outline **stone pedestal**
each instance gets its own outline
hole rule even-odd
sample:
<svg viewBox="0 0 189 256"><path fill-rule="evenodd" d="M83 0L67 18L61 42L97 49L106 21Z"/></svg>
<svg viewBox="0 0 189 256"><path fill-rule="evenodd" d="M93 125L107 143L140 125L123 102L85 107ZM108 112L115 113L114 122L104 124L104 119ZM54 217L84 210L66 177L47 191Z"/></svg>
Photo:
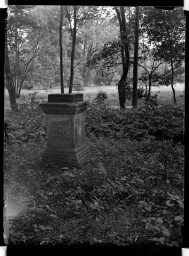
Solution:
<svg viewBox="0 0 189 256"><path fill-rule="evenodd" d="M89 152L89 148L86 142L85 137L85 128L84 119L85 121L84 113L87 107L87 103L83 101L83 94L49 94L48 97L48 102L40 104L42 109L47 115L47 147L42 157L42 163L55 163L62 164L65 166L73 166L78 167L85 161L87 157Z"/></svg>

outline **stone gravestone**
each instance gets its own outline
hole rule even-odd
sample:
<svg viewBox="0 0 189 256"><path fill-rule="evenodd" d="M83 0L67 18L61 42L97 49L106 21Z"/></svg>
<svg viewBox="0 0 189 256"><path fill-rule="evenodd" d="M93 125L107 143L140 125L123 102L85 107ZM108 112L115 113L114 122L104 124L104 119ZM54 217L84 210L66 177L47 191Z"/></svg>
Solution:
<svg viewBox="0 0 189 256"><path fill-rule="evenodd" d="M83 101L83 94L48 94L48 102L40 104L42 109L47 115L47 147L42 157L42 163L57 163L62 164L65 166L73 166L78 167L85 161L87 157L89 152L89 148L85 139L85 130L84 119L85 121L84 113L87 107L87 103Z"/></svg>

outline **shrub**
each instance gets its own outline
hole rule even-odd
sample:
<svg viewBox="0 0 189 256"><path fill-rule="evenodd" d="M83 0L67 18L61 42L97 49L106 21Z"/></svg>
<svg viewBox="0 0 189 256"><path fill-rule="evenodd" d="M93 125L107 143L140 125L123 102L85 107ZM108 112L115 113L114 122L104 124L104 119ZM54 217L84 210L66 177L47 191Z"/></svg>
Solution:
<svg viewBox="0 0 189 256"><path fill-rule="evenodd" d="M100 104L94 102L89 106L87 110L86 121L86 132L89 137L93 134L98 137L101 136L118 138L135 140L139 141L149 139L147 138L161 140L165 139L183 143L183 110L181 107L165 106L155 106L151 107L147 105L135 110L120 111L115 109L114 110L104 103Z"/></svg>
<svg viewBox="0 0 189 256"><path fill-rule="evenodd" d="M140 99L145 97L145 89L139 86L139 88L137 90L137 98Z"/></svg>
<svg viewBox="0 0 189 256"><path fill-rule="evenodd" d="M74 90L77 91L84 91L83 85L79 84L75 85L74 86Z"/></svg>
<svg viewBox="0 0 189 256"><path fill-rule="evenodd" d="M33 85L29 84L31 83L25 82L22 87L24 89L28 89L29 90L33 88Z"/></svg>
<svg viewBox="0 0 189 256"><path fill-rule="evenodd" d="M9 133L11 135L11 139L18 142L26 142L37 141L42 140L42 141L46 140L46 117L44 113L42 111L39 104L42 101L36 97L37 93L34 93L30 95L28 99L22 97L19 106L20 111L18 113L15 119L15 115L11 115L7 118L7 122L12 125L10 125L11 129Z"/></svg>
<svg viewBox="0 0 189 256"><path fill-rule="evenodd" d="M10 126L8 122L6 120L4 123L4 138L6 141L9 137Z"/></svg>
<svg viewBox="0 0 189 256"><path fill-rule="evenodd" d="M106 92L101 90L101 91L98 92L95 98L96 101L100 102L104 102L104 100L108 98L108 96Z"/></svg>
<svg viewBox="0 0 189 256"><path fill-rule="evenodd" d="M133 86L131 85L127 85L126 88L126 96L128 99L132 99L133 93ZM145 92L144 88L143 88L139 86L137 89L137 98L140 99L145 97Z"/></svg>
<svg viewBox="0 0 189 256"><path fill-rule="evenodd" d="M158 100L157 102L158 93L160 92L158 92L152 96L148 97L147 95L145 98L145 104L151 107L157 107L158 105Z"/></svg>

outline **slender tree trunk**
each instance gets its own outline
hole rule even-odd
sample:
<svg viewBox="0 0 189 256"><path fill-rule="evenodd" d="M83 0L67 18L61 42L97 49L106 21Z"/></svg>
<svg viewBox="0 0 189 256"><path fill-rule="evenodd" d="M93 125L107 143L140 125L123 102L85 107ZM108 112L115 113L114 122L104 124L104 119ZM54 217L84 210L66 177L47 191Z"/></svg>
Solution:
<svg viewBox="0 0 189 256"><path fill-rule="evenodd" d="M123 6L118 9L118 7L115 7L115 11L116 11L119 22L120 27L121 45L121 49L122 63L123 73L119 82L118 83L118 90L120 107L123 108L125 108L126 96L126 88L127 84L126 81L129 69L129 57L130 59L129 51L126 27L125 16L125 10Z"/></svg>
<svg viewBox="0 0 189 256"><path fill-rule="evenodd" d="M149 86L148 91L147 100L151 99L150 98L151 92L151 87L152 83L151 78L151 74L149 74Z"/></svg>
<svg viewBox="0 0 189 256"><path fill-rule="evenodd" d="M16 98L19 98L19 87L18 78L16 75L15 80L15 86L16 94Z"/></svg>
<svg viewBox="0 0 189 256"><path fill-rule="evenodd" d="M74 66L75 52L76 36L76 8L78 7L74 6L74 25L72 37L72 44L71 59L70 75L70 80L69 93L72 93L73 84L74 74Z"/></svg>
<svg viewBox="0 0 189 256"><path fill-rule="evenodd" d="M176 97L175 93L174 84L174 68L172 58L171 61L171 86L173 93L173 100L175 105L177 105Z"/></svg>
<svg viewBox="0 0 189 256"><path fill-rule="evenodd" d="M16 27L15 32L15 38L16 50L16 54L15 59L16 59L15 63L16 61L15 70L15 86L16 94L16 98L19 98L19 80L18 82L19 78L19 47L18 36L18 32Z"/></svg>
<svg viewBox="0 0 189 256"><path fill-rule="evenodd" d="M147 98L148 91L147 86L147 81L145 84L145 97Z"/></svg>
<svg viewBox="0 0 189 256"><path fill-rule="evenodd" d="M134 53L134 58L133 75L133 92L132 105L135 109L137 106L137 92L138 76L138 44L139 28L139 6L137 6L135 12L135 36Z"/></svg>
<svg viewBox="0 0 189 256"><path fill-rule="evenodd" d="M86 85L86 66L84 61L82 64L82 77L84 85ZM86 57L87 53L86 55L87 43L87 33L85 33L84 43L83 50L83 55L85 58L86 61Z"/></svg>
<svg viewBox="0 0 189 256"><path fill-rule="evenodd" d="M20 98L21 92L22 87L24 80L21 80L19 85L18 98Z"/></svg>
<svg viewBox="0 0 189 256"><path fill-rule="evenodd" d="M16 111L18 111L18 106L16 102L16 98L15 87L14 85L12 76L10 66L8 52L7 41L5 38L5 67L6 84L9 95L11 110Z"/></svg>
<svg viewBox="0 0 189 256"><path fill-rule="evenodd" d="M63 56L62 41L62 32L63 16L63 6L60 6L60 18L59 33L59 37L60 53L60 73L61 89L61 93L64 93L64 89L63 74Z"/></svg>

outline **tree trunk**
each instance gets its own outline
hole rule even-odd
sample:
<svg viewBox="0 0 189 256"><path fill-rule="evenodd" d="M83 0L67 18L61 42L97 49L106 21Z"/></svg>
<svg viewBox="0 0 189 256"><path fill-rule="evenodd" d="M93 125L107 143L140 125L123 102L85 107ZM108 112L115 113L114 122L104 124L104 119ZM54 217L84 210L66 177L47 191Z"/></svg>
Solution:
<svg viewBox="0 0 189 256"><path fill-rule="evenodd" d="M134 58L133 75L133 92L132 105L135 109L137 106L137 92L138 76L138 42L139 26L139 6L137 6L135 12L135 36L134 53Z"/></svg>
<svg viewBox="0 0 189 256"><path fill-rule="evenodd" d="M18 78L19 77L15 76L15 86L16 94L16 98L19 98L19 85Z"/></svg>
<svg viewBox="0 0 189 256"><path fill-rule="evenodd" d="M16 96L15 89L12 76L10 66L8 53L7 40L5 39L5 68L6 84L9 95L11 110L16 111L18 111L18 106L16 102Z"/></svg>
<svg viewBox="0 0 189 256"><path fill-rule="evenodd" d="M126 81L129 69L129 52L127 35L125 17L125 10L123 6L118 9L118 7L115 7L115 11L116 11L119 22L120 27L121 45L121 49L122 63L123 73L119 82L118 81L118 85L119 103L121 108L125 108L126 96L126 88L127 84Z"/></svg>
<svg viewBox="0 0 189 256"><path fill-rule="evenodd" d="M171 86L173 93L173 100L175 105L177 105L176 97L175 93L174 84L173 86L174 80L174 71L173 62L171 58Z"/></svg>
<svg viewBox="0 0 189 256"><path fill-rule="evenodd" d="M149 86L148 91L147 100L151 99L150 98L151 92L151 87L152 83L151 78L151 74L149 74Z"/></svg>
<svg viewBox="0 0 189 256"><path fill-rule="evenodd" d="M62 41L62 32L63 16L63 6L60 6L60 18L59 33L59 37L60 53L60 73L61 89L61 93L64 93L64 89L63 74L63 56Z"/></svg>
<svg viewBox="0 0 189 256"><path fill-rule="evenodd" d="M73 84L74 72L74 66L75 52L76 36L76 8L78 7L74 6L74 27L72 31L73 31L72 38L72 44L71 59L70 75L70 82L69 89L69 93L72 93Z"/></svg>
<svg viewBox="0 0 189 256"><path fill-rule="evenodd" d="M86 85L86 68L87 70L86 65L85 60L82 64L82 76L84 85ZM87 53L86 55L87 43L87 33L85 33L84 43L83 48L83 55L85 58L86 61Z"/></svg>
<svg viewBox="0 0 189 256"><path fill-rule="evenodd" d="M147 99L148 92L147 85L147 81L145 84L145 96Z"/></svg>
<svg viewBox="0 0 189 256"><path fill-rule="evenodd" d="M18 32L16 27L15 32L15 39L16 49L16 53L15 60L16 58L15 64L16 62L15 69L15 86L16 94L16 98L19 98L19 80L18 82L19 78L19 47L18 36Z"/></svg>
<svg viewBox="0 0 189 256"><path fill-rule="evenodd" d="M22 85L24 81L25 80L21 80L20 82L18 94L18 98L20 98L21 93Z"/></svg>

